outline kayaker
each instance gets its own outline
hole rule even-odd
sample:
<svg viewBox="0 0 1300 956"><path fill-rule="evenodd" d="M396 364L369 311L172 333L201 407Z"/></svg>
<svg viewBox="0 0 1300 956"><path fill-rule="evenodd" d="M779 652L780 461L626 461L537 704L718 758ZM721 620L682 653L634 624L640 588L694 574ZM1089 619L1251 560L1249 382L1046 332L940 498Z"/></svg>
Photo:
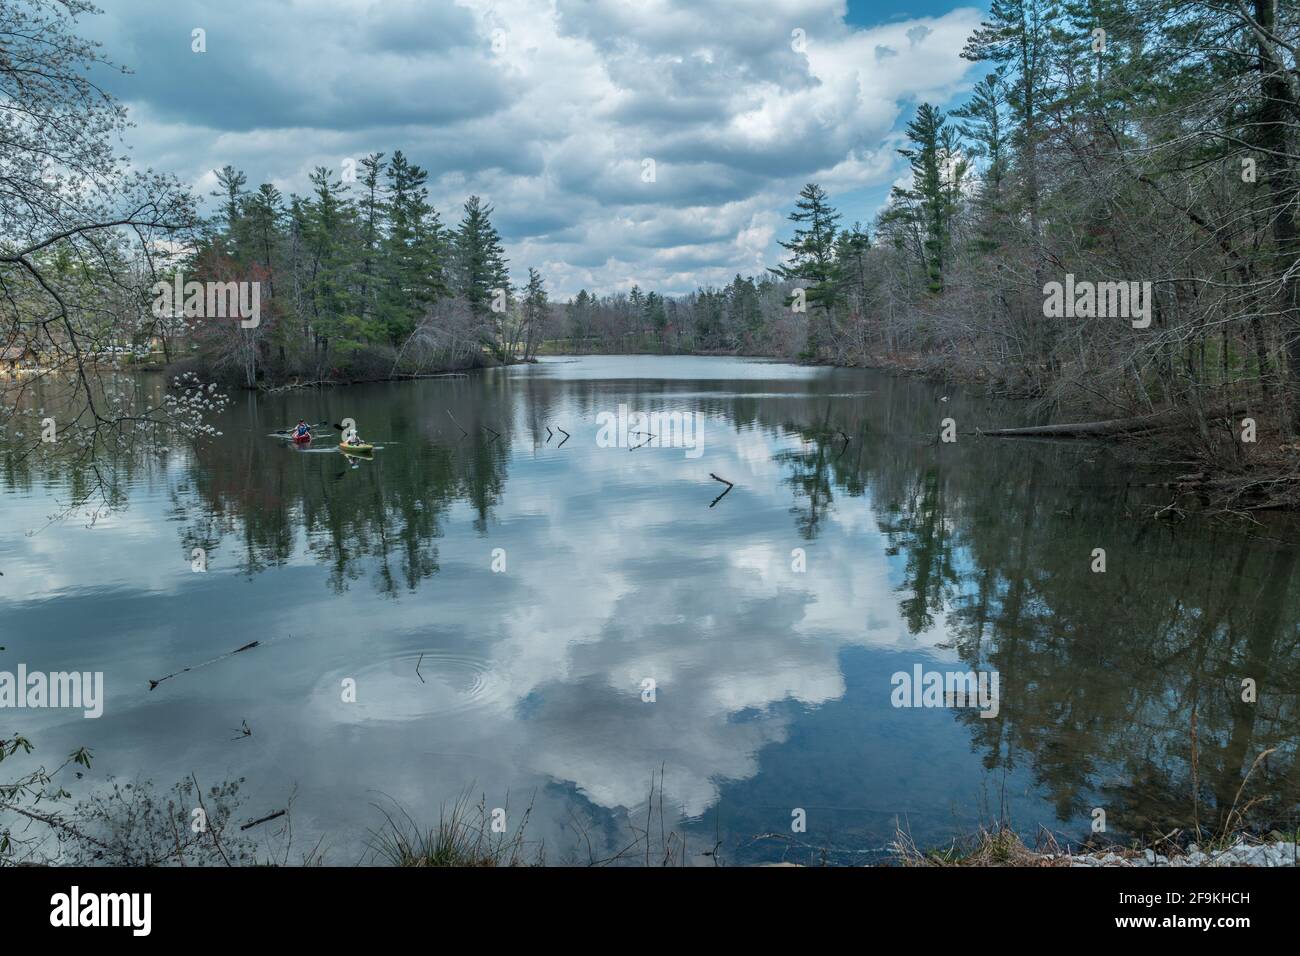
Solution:
<svg viewBox="0 0 1300 956"><path fill-rule="evenodd" d="M293 436L295 440L308 438L312 437L310 427L304 420L300 420L295 427Z"/></svg>

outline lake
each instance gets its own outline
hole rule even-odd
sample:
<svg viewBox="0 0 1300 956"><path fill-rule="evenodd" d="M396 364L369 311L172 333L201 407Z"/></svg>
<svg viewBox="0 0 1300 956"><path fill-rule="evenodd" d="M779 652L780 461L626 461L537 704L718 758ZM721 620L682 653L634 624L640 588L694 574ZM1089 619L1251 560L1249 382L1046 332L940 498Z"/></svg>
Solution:
<svg viewBox="0 0 1300 956"><path fill-rule="evenodd" d="M566 357L458 377L267 395L236 393L216 423L223 435L194 448L146 448L113 462L119 481L113 507L49 521L91 485L86 467L7 455L0 484L1 669L103 671L104 716L52 709L5 712L0 732L22 731L38 748L21 766L53 765L78 745L94 750L93 768L68 786L78 798L117 780L243 779L241 820L292 806L293 841L305 851L320 841L328 863L353 864L394 806L427 827L462 794L506 810L554 864L608 857L648 822L682 835L689 864L771 862L876 863L900 828L927 847L1004 818L1032 840L1041 830L1085 840L1102 810L1109 839L1220 821L1262 751L1244 794L1266 825L1295 819L1300 794L1296 534L1286 526L1154 520L1156 474L1097 444L983 439L974 430L1028 422L1025 407L882 372L812 368L728 357ZM299 420L355 421L374 458L345 460L328 435L302 450L267 434ZM899 690L919 673L995 675L995 698L981 706ZM162 380L142 375L141 393L157 394Z"/></svg>

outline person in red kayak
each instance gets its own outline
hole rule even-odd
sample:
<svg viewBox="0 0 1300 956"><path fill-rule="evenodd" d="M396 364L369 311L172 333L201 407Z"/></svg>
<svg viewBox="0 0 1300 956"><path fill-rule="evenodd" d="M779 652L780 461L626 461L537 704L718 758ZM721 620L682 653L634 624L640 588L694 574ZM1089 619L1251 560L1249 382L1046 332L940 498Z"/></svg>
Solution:
<svg viewBox="0 0 1300 956"><path fill-rule="evenodd" d="M293 430L293 441L300 442L310 441L312 437L310 427L304 420L300 420Z"/></svg>

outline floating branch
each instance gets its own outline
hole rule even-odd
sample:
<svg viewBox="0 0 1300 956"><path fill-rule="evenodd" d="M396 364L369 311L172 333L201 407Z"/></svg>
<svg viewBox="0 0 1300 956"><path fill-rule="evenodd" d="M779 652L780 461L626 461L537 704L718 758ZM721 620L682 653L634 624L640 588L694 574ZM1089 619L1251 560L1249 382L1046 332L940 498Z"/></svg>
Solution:
<svg viewBox="0 0 1300 956"><path fill-rule="evenodd" d="M711 508L717 504L723 497L731 491L734 486L733 483L710 472L710 477L715 480L727 485L727 488L712 501L709 507Z"/></svg>
<svg viewBox="0 0 1300 956"><path fill-rule="evenodd" d="M550 427L546 425L547 435L547 444L553 437L553 433Z"/></svg>
<svg viewBox="0 0 1300 956"><path fill-rule="evenodd" d="M449 409L447 409L446 412L453 422L461 431L463 436L468 435L468 433L460 424L456 419Z"/></svg>
<svg viewBox="0 0 1300 956"><path fill-rule="evenodd" d="M560 427L556 425L556 430L565 435L565 439L556 447L562 447L564 443L568 441L570 437L571 437L569 433Z"/></svg>
<svg viewBox="0 0 1300 956"><path fill-rule="evenodd" d="M241 831L245 831L260 824L276 819L286 814L288 810L281 810L240 826Z"/></svg>
<svg viewBox="0 0 1300 956"><path fill-rule="evenodd" d="M256 647L262 643L258 640L245 645L232 651L197 665L191 666L156 680L149 679L150 690L155 689L159 684L180 674L201 668L225 659L231 656Z"/></svg>
<svg viewBox="0 0 1300 956"><path fill-rule="evenodd" d="M645 441L635 446L628 447L630 451L646 445L651 441L658 437L650 432L635 431L633 432L629 432L630 435L646 435L648 436Z"/></svg>
<svg viewBox="0 0 1300 956"><path fill-rule="evenodd" d="M422 683L426 683L420 672L420 664L422 663L423 653L421 653L418 660L417 659L416 673Z"/></svg>
<svg viewBox="0 0 1300 956"><path fill-rule="evenodd" d="M483 425L482 427L493 434L493 441L497 440L501 437L499 432L496 431L489 426Z"/></svg>

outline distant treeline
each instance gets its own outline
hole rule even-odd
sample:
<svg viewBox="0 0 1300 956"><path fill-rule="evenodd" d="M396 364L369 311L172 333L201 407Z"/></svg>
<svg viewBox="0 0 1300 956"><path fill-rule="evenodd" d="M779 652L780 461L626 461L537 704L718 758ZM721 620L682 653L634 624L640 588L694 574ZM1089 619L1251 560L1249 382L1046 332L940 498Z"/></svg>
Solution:
<svg viewBox="0 0 1300 956"><path fill-rule="evenodd" d="M963 55L990 66L964 105L948 114L922 103L905 131L910 176L870 227L844 227L825 190L807 184L794 205L787 259L764 278L744 278L682 298L580 295L569 307L568 332L601 348L626 340L661 344L666 349L762 351L837 364L879 364L904 359L992 380L1006 389L1124 415L1182 402L1198 408L1256 402L1260 413L1291 429L1300 411L1293 387L1300 379L1300 20L1297 5L1265 0L1235 6L1184 0L994 0L988 19L969 39ZM1072 288L1086 284L1151 282L1150 325L1145 328L1084 302L1053 315L1044 305L1051 282Z"/></svg>
<svg viewBox="0 0 1300 956"><path fill-rule="evenodd" d="M903 154L911 171L869 230L844 228L826 192L813 183L803 189L791 215L796 230L770 280L744 280L671 302L605 300L571 306L570 319L601 347L657 328L664 348L757 350L840 364L910 364L983 380L1003 391L1041 398L1052 415L1123 419L1168 408L1178 410L1164 458L1203 465L1180 487L1229 501L1232 511L1300 504L1300 454L1300 255L1300 5L1269 0L1230 4L1194 0L993 0L988 18L969 39L963 55L990 68L964 104L949 115L923 102L906 128ZM1134 298L1119 293L1141 288L1141 316Z"/></svg>
<svg viewBox="0 0 1300 956"><path fill-rule="evenodd" d="M963 55L990 66L964 105L948 114L922 103L904 132L910 176L871 225L845 227L825 190L810 182L795 201L786 259L760 275L676 297L638 287L605 294L583 291L561 307L549 305L541 275L530 268L525 286L513 289L490 208L471 196L457 225L445 225L428 203L425 172L398 153L363 158L352 184L317 169L311 196L285 199L269 184L245 193L243 175L227 167L220 175L224 213L194 265L209 278L261 274L272 293L270 318L253 337L221 325L204 333L222 340L217 351L251 383L264 372L318 379L531 357L543 344L549 350L759 353L841 364L921 364L986 380L1010 391L1121 417L1173 405L1194 409L1206 448L1218 441L1210 412L1248 407L1275 433L1289 433L1300 417L1300 151L1300 89L1295 60L1300 34L1296 7L1265 0L1230 8L1198 0L994 0L988 19L970 38ZM1048 314L1045 289L1076 286L1105 283L1151 283L1146 317L1108 314L1106 300Z"/></svg>

